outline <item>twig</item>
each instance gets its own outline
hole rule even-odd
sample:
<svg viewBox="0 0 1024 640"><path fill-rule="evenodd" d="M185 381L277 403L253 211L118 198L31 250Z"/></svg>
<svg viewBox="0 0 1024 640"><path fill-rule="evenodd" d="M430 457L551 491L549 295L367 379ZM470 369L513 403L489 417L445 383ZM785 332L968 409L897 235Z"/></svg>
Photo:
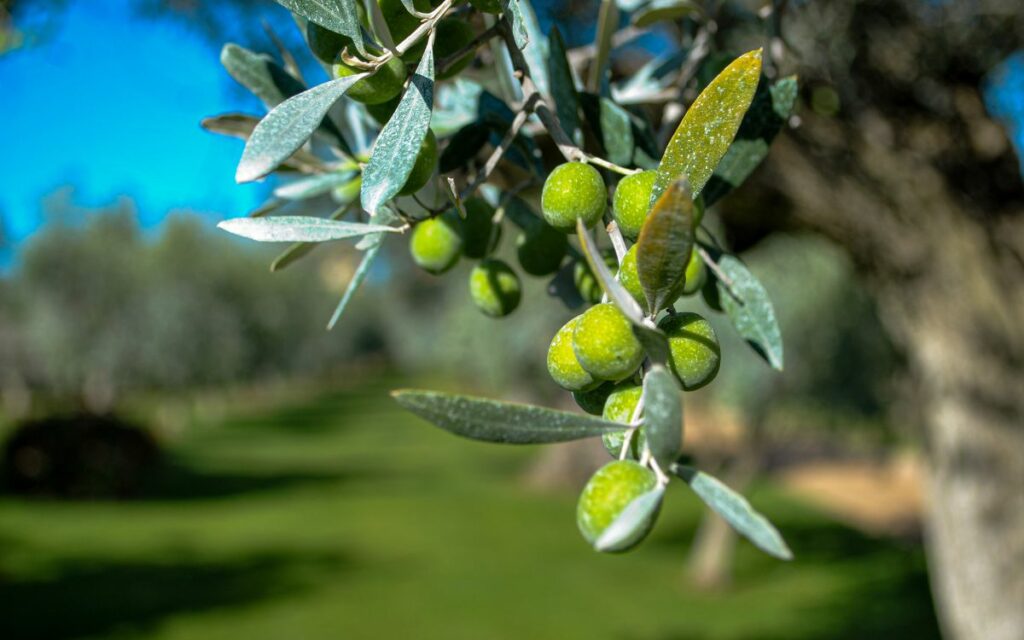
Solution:
<svg viewBox="0 0 1024 640"><path fill-rule="evenodd" d="M441 74L452 64L468 53L473 52L481 45L497 35L500 30L497 22L477 36L469 43L453 53L438 61L437 66L437 74Z"/></svg>
<svg viewBox="0 0 1024 640"><path fill-rule="evenodd" d="M699 255L708 267L715 275L715 276L729 288L731 294L739 300L741 298L733 291L734 283L720 268L707 251L702 247L698 245L696 249Z"/></svg>
<svg viewBox="0 0 1024 640"><path fill-rule="evenodd" d="M514 141L520 130L536 107L541 98L539 94L534 93L529 96L519 110L509 128L498 145L485 162L483 167L472 183L465 188L461 194L461 199L466 199L482 184L487 180Z"/></svg>

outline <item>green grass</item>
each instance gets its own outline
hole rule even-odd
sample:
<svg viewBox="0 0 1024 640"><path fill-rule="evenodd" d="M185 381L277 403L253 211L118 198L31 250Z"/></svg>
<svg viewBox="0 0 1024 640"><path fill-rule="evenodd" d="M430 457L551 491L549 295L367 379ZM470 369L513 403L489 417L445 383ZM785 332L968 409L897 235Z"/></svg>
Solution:
<svg viewBox="0 0 1024 640"><path fill-rule="evenodd" d="M585 545L574 527L574 495L530 492L519 481L536 448L507 448L458 440L398 411L378 383L254 417L237 416L218 424L196 425L170 449L173 462L144 499L123 503L67 503L0 498L0 639L89 637L213 639L420 638L460 639L605 638L647 640L734 638L900 638L937 636L921 548L867 538L828 521L765 485L753 493L751 500L780 526L798 560L781 564L740 543L735 587L726 593L702 593L683 586L683 565L701 509L681 484L670 494L655 532L636 552L620 556L599 556Z"/></svg>

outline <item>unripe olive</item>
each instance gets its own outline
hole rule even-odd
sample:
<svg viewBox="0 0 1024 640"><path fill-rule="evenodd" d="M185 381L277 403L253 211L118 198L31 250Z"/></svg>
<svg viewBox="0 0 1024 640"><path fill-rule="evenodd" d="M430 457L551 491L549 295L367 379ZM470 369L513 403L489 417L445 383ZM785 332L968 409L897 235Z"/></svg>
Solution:
<svg viewBox="0 0 1024 640"><path fill-rule="evenodd" d="M600 384L580 364L576 357L573 347L573 338L574 330L582 317L578 315L561 327L552 340L547 355L547 368L553 380L560 386L570 391L578 391L592 389Z"/></svg>
<svg viewBox="0 0 1024 640"><path fill-rule="evenodd" d="M420 24L420 20L408 12L404 7L401 0L377 0L383 16L396 45L406 39ZM422 57L426 43L426 38L423 38L411 49L401 56L404 61L411 64L415 63ZM437 7L441 0L413 0L414 7L421 12L428 12Z"/></svg>
<svg viewBox="0 0 1024 640"><path fill-rule="evenodd" d="M499 14L502 10L501 4L499 0L469 0L471 5L479 11L494 14Z"/></svg>
<svg viewBox="0 0 1024 640"><path fill-rule="evenodd" d="M568 240L566 235L538 219L518 235L516 243L518 260L525 273L536 276L548 275L558 270L568 250Z"/></svg>
<svg viewBox="0 0 1024 640"><path fill-rule="evenodd" d="M346 93L347 97L365 104L378 104L390 101L401 92L407 75L405 63L400 58L391 58L371 75L355 83ZM342 62L337 62L333 68L336 76L340 78L363 73L367 70L350 66Z"/></svg>
<svg viewBox="0 0 1024 640"><path fill-rule="evenodd" d="M598 171L590 165L578 162L569 162L556 167L546 179L542 192L542 210L545 220L553 227L569 233L575 229L577 219L582 219L585 225L589 227L595 224L605 212L607 193L603 179Z"/></svg>
<svg viewBox="0 0 1024 640"><path fill-rule="evenodd" d="M652 170L648 170L624 177L618 184L613 197L612 214L623 236L631 240L636 240L645 221L648 213L651 195L657 172Z"/></svg>
<svg viewBox="0 0 1024 640"><path fill-rule="evenodd" d="M596 276L591 270L589 264L584 260L580 260L575 263L573 273L574 283L582 299L588 303L595 304L601 301L603 290ZM613 274L618 267L614 252L607 251L602 254L602 259Z"/></svg>
<svg viewBox="0 0 1024 640"><path fill-rule="evenodd" d="M473 29L463 20L456 18L445 18L438 23L435 44L434 56L436 61L440 61L462 49L474 39L475 35ZM438 80L444 80L455 76L469 65L474 56L474 51L468 51L436 74Z"/></svg>
<svg viewBox="0 0 1024 640"><path fill-rule="evenodd" d="M632 424L635 411L642 394L642 386L627 381L615 386L608 396L602 412L602 417L607 420L624 424ZM602 434L602 441L605 447L613 457L618 457L621 451L626 430ZM643 429L639 428L633 437L627 453L632 459L637 459L646 441Z"/></svg>
<svg viewBox="0 0 1024 640"><path fill-rule="evenodd" d="M656 488L657 479L653 471L633 461L627 460L617 460L607 464L596 472L590 479L581 494L577 508L577 524L582 535L592 546L634 499ZM633 532L634 533L615 547L607 550L614 552L626 551L640 542L649 532L657 516L657 510Z"/></svg>
<svg viewBox="0 0 1024 640"><path fill-rule="evenodd" d="M414 193L426 185L432 175L437 164L438 155L436 138L434 133L429 128L421 145L409 175L398 195L408 195Z"/></svg>
<svg viewBox="0 0 1024 640"><path fill-rule="evenodd" d="M312 53L324 63L332 64L343 49L347 46L352 49L352 41L348 37L330 30L312 21L308 21L306 25L306 39Z"/></svg>
<svg viewBox="0 0 1024 640"><path fill-rule="evenodd" d="M497 318L506 316L516 309L521 299L521 286L519 278L511 268L503 261L489 258L482 261L472 270L470 277L470 294L475 305L486 315Z"/></svg>
<svg viewBox="0 0 1024 640"><path fill-rule="evenodd" d="M595 415L602 415L609 394L614 390L616 384L609 382L605 382L593 389L585 391L576 391L572 393L574 400L581 409L590 414Z"/></svg>
<svg viewBox="0 0 1024 640"><path fill-rule="evenodd" d="M709 322L698 314L690 312L686 312L667 316L657 325L667 334L669 345L669 365L685 391L692 391L709 383L717 374L720 363L720 347L715 333Z"/></svg>
<svg viewBox="0 0 1024 640"><path fill-rule="evenodd" d="M428 272L439 275L451 268L458 260L461 253L463 243L460 217L455 210L450 210L439 216L418 222L413 229L410 242L410 252L415 263Z"/></svg>
<svg viewBox="0 0 1024 640"><path fill-rule="evenodd" d="M572 342L575 355L582 367L597 379L616 381L624 379L635 372L644 358L644 352L641 345L633 333L630 322L615 305L608 303L593 306L580 316L580 320L574 329Z"/></svg>
<svg viewBox="0 0 1024 640"><path fill-rule="evenodd" d="M707 279L707 272L705 264L698 252L694 249L687 264L685 275L684 285L681 292L682 295L691 295L702 289Z"/></svg>
<svg viewBox="0 0 1024 640"><path fill-rule="evenodd" d="M466 257L477 259L485 257L496 245L500 237L501 227L495 228L493 220L494 210L487 201L479 197L472 197L463 202L467 217L463 221L464 238L463 253Z"/></svg>
<svg viewBox="0 0 1024 640"><path fill-rule="evenodd" d="M639 279L636 256L638 245L633 245L624 256L619 268L618 278L620 282L627 291L638 303L645 312L650 312L648 303ZM666 299L666 304L670 306L682 294L684 287L683 280L680 280Z"/></svg>
<svg viewBox="0 0 1024 640"><path fill-rule="evenodd" d="M388 122L400 103L402 96L400 93L388 101L372 105L365 105L367 113L382 126Z"/></svg>

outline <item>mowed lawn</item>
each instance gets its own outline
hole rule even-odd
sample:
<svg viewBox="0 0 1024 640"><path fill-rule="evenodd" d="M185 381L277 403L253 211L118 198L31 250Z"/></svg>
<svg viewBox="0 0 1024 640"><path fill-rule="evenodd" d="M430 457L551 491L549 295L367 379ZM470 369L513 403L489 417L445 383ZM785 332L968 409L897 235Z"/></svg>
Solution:
<svg viewBox="0 0 1024 640"><path fill-rule="evenodd" d="M765 485L750 494L753 503L775 521L798 556L793 563L776 562L741 542L734 588L723 593L703 593L684 586L683 566L702 509L681 483L670 492L657 529L637 551L619 556L596 555L579 539L574 520L575 494L527 490L520 477L539 449L502 447L459 440L399 411L387 396L384 383L371 383L354 390L333 392L306 403L251 415L240 412L216 424L196 424L170 446L172 465L144 498L129 502L67 503L0 498L0 639L9 640L70 637L212 639L591 639L655 640L721 638L929 638L937 636L922 550L917 545L870 539L833 523Z"/></svg>

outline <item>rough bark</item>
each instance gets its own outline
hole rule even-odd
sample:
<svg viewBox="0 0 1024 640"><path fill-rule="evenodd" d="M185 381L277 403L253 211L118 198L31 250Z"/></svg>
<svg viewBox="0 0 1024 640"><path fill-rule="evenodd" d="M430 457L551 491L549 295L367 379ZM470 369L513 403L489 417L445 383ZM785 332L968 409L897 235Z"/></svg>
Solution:
<svg viewBox="0 0 1024 640"><path fill-rule="evenodd" d="M948 177L918 149L895 142L894 124L876 113L864 112L855 127L839 132L836 122L810 116L798 132L780 141L757 185L790 206L787 223L814 228L847 248L873 291L888 332L907 357L918 418L929 459L927 534L933 588L946 634L953 638L998 640L1024 639L1024 469L1024 198L1024 189L1004 191L1008 197L986 201L955 192Z"/></svg>

